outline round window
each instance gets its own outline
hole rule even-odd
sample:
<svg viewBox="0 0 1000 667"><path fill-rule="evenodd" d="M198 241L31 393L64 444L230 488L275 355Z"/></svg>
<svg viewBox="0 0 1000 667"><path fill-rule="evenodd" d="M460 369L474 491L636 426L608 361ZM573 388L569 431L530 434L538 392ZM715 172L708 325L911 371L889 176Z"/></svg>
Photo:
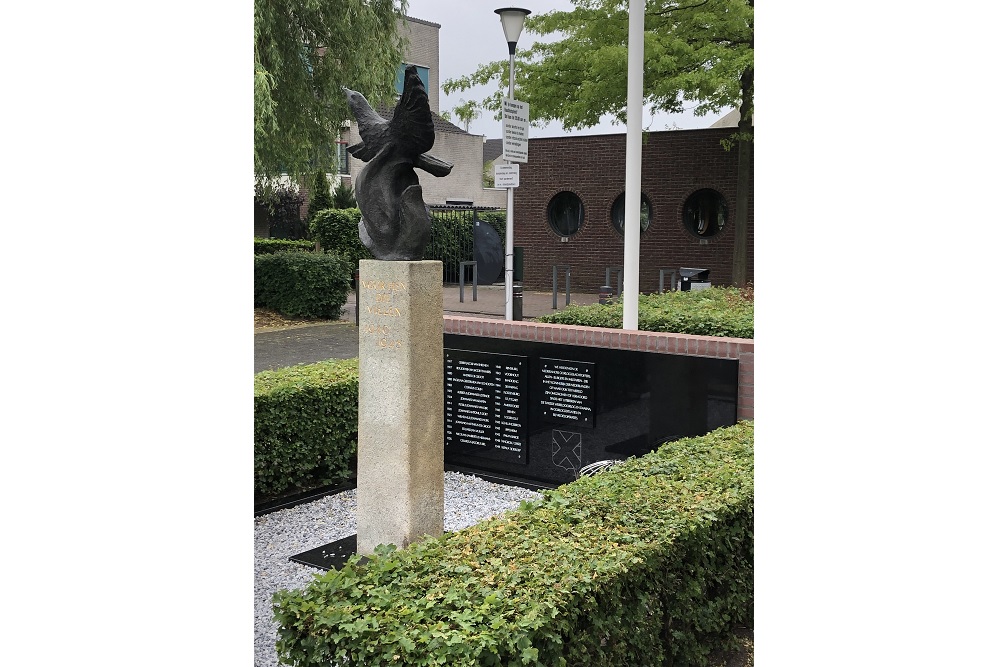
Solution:
<svg viewBox="0 0 1000 667"><path fill-rule="evenodd" d="M684 204L683 215L683 221L687 231L700 238L710 238L721 232L725 225L728 211L725 201L720 193L711 189L701 189L690 195Z"/></svg>
<svg viewBox="0 0 1000 667"><path fill-rule="evenodd" d="M618 233L624 236L625 206L625 192L617 197L612 206L611 211L611 221L612 225ZM650 224L651 214L651 207L650 202L645 193L641 193L639 218L640 228L640 233L645 232Z"/></svg>
<svg viewBox="0 0 1000 667"><path fill-rule="evenodd" d="M547 217L549 225L560 236L570 236L579 231L583 221L583 204L581 200L574 192L563 191L556 194L550 201L547 208Z"/></svg>

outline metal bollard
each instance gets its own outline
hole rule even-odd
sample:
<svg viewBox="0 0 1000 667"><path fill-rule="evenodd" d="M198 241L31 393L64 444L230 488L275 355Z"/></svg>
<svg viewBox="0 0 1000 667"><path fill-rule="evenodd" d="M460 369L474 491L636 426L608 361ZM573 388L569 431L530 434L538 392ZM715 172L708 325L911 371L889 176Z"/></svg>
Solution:
<svg viewBox="0 0 1000 667"><path fill-rule="evenodd" d="M523 320L523 287L517 283L512 286L512 320L519 321Z"/></svg>

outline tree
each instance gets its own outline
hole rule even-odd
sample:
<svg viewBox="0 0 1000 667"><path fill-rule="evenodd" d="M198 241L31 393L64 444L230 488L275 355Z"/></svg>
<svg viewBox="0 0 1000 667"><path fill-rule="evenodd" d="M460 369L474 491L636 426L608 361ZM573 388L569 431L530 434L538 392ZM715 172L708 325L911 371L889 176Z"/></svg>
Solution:
<svg viewBox="0 0 1000 667"><path fill-rule="evenodd" d="M397 29L397 21L403 18L408 0L342 0L318 2L314 0L254 0L254 168L258 182L269 183L284 172L296 183L314 171L335 172L333 144L338 140L343 123L351 118L342 87L363 91L372 103L389 101L394 95L394 78L402 59L403 40Z"/></svg>
<svg viewBox="0 0 1000 667"><path fill-rule="evenodd" d="M305 239L308 229L300 217L301 206L305 203L305 198L297 185L285 183L273 184L269 187L265 187L259 181L255 186L255 203L267 211L269 232L270 238L293 239Z"/></svg>
<svg viewBox="0 0 1000 667"><path fill-rule="evenodd" d="M702 115L729 107L738 107L742 116L736 132L722 143L728 151L735 144L739 149L737 195L733 227L735 242L733 282L740 287L746 283L747 232L753 103L753 0L646 0L644 46L644 99L653 112L680 112L685 101L696 102L695 114ZM533 124L558 120L568 129L592 127L607 113L623 124L627 123L628 0L573 0L573 11L555 11L527 17L525 31L555 40L539 41L517 54L515 97L529 104ZM508 95L508 59L483 65L470 75L445 81L442 87L447 94L493 83L498 89L479 104L501 117L501 100Z"/></svg>
<svg viewBox="0 0 1000 667"><path fill-rule="evenodd" d="M330 184L325 171L317 171L314 178L311 190L307 216L307 220L311 221L318 211L333 208L334 201L330 189Z"/></svg>
<svg viewBox="0 0 1000 667"><path fill-rule="evenodd" d="M478 104L475 100L466 101L462 99L460 104L453 109L457 118L463 123L463 129L468 132L470 123L481 116Z"/></svg>
<svg viewBox="0 0 1000 667"><path fill-rule="evenodd" d="M357 203L353 193L353 188L346 184L344 180L340 180L337 184L334 191L332 208L339 209L357 208Z"/></svg>

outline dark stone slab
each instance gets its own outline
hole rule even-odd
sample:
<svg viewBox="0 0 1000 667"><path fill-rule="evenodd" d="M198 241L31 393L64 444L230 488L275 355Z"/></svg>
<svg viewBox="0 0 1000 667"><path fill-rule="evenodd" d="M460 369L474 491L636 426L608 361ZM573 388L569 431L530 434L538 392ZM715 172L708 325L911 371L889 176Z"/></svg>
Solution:
<svg viewBox="0 0 1000 667"><path fill-rule="evenodd" d="M290 561L328 571L332 569L341 569L348 559L357 552L357 534L349 536L296 555L289 557ZM362 556L362 563L368 559Z"/></svg>
<svg viewBox="0 0 1000 667"><path fill-rule="evenodd" d="M445 428L445 463L484 476L507 477L553 485L574 481L584 466L606 460L620 460L650 452L667 441L704 434L719 427L736 424L738 361L729 360L445 334L446 362L446 385ZM470 360L468 381L483 383L480 390L459 394L457 360ZM511 408L488 400L484 396L502 396L507 386L500 379L508 372L518 395ZM450 439L463 424L459 414L487 419L469 419L480 438ZM522 439L515 445L495 434L515 435ZM514 424L507 432L499 416ZM451 359L451 385L448 378L449 354Z"/></svg>

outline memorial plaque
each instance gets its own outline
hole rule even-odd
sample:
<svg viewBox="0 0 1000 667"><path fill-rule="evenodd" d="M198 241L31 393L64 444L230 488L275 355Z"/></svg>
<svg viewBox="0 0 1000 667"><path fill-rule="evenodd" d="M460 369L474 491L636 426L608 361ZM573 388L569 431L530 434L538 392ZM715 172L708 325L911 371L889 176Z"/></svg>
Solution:
<svg viewBox="0 0 1000 667"><path fill-rule="evenodd" d="M594 428L594 392L596 363L573 361L540 357L541 416L544 421L563 424Z"/></svg>
<svg viewBox="0 0 1000 667"><path fill-rule="evenodd" d="M528 382L528 364L525 356L487 353L446 348L444 352L445 428L445 452L513 463L527 464Z"/></svg>
<svg viewBox="0 0 1000 667"><path fill-rule="evenodd" d="M445 466L468 473L492 475L495 479L532 481L553 486L574 480L582 467L599 462L640 456L678 438L704 434L720 426L735 425L739 366L736 359L709 358L554 343L444 334L445 357L451 361L451 376L445 375L447 397L446 431L451 430L445 450ZM517 454L494 447L495 411L494 365L506 359L517 359L510 372L520 376L517 407L504 407L517 415L510 427L518 434ZM469 380L488 384L463 384L460 396L456 379L458 359L483 363ZM455 421L459 405L463 407L462 425ZM460 438L456 429L460 426L468 430L468 436Z"/></svg>

